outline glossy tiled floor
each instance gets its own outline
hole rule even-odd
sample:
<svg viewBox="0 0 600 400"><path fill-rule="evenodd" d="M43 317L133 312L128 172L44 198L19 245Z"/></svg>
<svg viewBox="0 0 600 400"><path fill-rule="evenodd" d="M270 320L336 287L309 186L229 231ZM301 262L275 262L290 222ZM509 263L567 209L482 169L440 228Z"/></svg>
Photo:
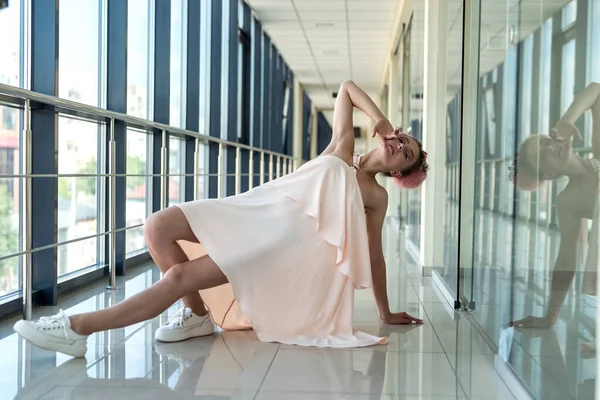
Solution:
<svg viewBox="0 0 600 400"><path fill-rule="evenodd" d="M161 322L176 311L178 304L153 320L127 328L92 335L86 359L79 360L31 347L10 330L15 319L0 324L0 398L39 399L178 399L182 398L287 400L296 399L491 399L514 399L513 395L495 370L497 358L468 319L448 308L437 295L431 281L404 260L396 228L391 223L386 229L385 253L387 258L390 304L394 311L405 310L425 320L424 326L382 326L377 315L371 291L358 291L356 297L355 325L358 330L390 336L390 345L359 349L325 349L303 348L259 342L252 331L220 333L212 337L171 344L158 344L153 339L154 332ZM61 299L58 307L35 309L36 316L51 314L61 308L70 313L106 307L143 289L160 277L155 268L148 266L138 268L119 281L120 290L114 293L106 292L101 284Z"/></svg>
<svg viewBox="0 0 600 400"><path fill-rule="evenodd" d="M593 400L598 370L598 362L595 350L596 342L596 323L598 316L598 296L582 293L581 288L586 278L583 266L578 266L575 278L568 290L564 304L556 314L558 318L556 325L549 328L511 328L508 323L531 315L543 316L548 308L551 286L551 278L557 256L560 238L557 229L518 221L479 209L476 227L478 231L475 242L473 270L465 273L460 285L465 295L476 303L476 307L470 314L494 344L500 348L508 365L535 399L564 399ZM439 272L450 289L456 288L456 267L447 267ZM506 250L506 241L514 228L516 237L514 260L510 251ZM447 237L446 252L453 252L451 257L457 258L455 238ZM449 211L457 210L449 205Z"/></svg>

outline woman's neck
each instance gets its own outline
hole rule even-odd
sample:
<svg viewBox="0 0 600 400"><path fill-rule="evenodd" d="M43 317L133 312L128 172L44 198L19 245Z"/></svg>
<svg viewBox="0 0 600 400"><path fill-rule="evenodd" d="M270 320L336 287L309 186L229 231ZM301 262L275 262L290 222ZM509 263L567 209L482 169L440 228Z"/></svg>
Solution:
<svg viewBox="0 0 600 400"><path fill-rule="evenodd" d="M574 154L569 159L565 167L565 171L564 175L565 175L571 179L577 179L589 174L589 169L587 164L584 159L578 155Z"/></svg>
<svg viewBox="0 0 600 400"><path fill-rule="evenodd" d="M358 165L360 172L373 178L379 173L385 172L386 170L376 156L376 152L378 151L378 147L363 156L359 157L359 165Z"/></svg>

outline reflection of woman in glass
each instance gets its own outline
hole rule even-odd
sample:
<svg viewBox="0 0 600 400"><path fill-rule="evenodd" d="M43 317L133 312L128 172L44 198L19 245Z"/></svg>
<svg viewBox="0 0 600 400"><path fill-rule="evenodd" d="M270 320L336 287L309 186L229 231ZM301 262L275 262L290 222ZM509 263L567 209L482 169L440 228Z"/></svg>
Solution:
<svg viewBox="0 0 600 400"><path fill-rule="evenodd" d="M556 201L556 209L560 230L560 246L552 275L551 292L546 315L541 317L530 316L513 323L517 326L528 327L549 327L555 324L576 271L578 243L586 238L581 233L586 231L586 220L592 219L593 223L586 260L583 292L595 295L598 255L598 193L600 165L600 84L592 83L578 95L549 135L532 135L520 144L517 157L509 178L522 190L535 190L546 180L555 179L561 176L567 176L569 181L565 189L558 194ZM577 128L573 124L590 108L592 113L592 144L593 158L583 158L572 152L571 141L573 136L581 137Z"/></svg>

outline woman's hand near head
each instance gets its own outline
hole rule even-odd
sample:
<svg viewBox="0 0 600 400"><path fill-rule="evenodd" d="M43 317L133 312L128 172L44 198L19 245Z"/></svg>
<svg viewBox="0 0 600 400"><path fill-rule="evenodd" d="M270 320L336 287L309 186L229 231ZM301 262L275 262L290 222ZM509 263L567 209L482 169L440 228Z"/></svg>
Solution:
<svg viewBox="0 0 600 400"><path fill-rule="evenodd" d="M576 126L569 122L568 121L560 120L554 127L551 131L550 136L555 139L561 141L566 141L572 139L574 136L579 138L581 141L582 137Z"/></svg>
<svg viewBox="0 0 600 400"><path fill-rule="evenodd" d="M397 137L399 130L398 128L394 128L388 119L384 118L375 122L373 127L371 136L372 138L377 135L380 141L388 140Z"/></svg>

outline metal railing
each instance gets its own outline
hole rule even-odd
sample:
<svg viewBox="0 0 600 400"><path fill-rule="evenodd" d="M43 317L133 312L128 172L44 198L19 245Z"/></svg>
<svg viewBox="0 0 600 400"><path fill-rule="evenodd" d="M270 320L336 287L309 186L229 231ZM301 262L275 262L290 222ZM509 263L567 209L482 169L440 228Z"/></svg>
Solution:
<svg viewBox="0 0 600 400"><path fill-rule="evenodd" d="M20 109L24 112L21 166L22 174L0 175L0 178L10 178L23 179L21 199L22 204L21 247L20 252L0 257L0 261L14 257L22 256L21 281L23 285L23 318L31 319L33 305L32 300L32 254L39 251L55 248L76 242L109 235L108 261L109 279L107 289L116 291L116 233L138 228L144 225L139 224L116 229L116 178L137 176L152 177L160 177L160 209L168 207L169 193L169 176L194 177L194 200L198 199L198 177L208 176L217 177L217 196L222 196L225 179L229 176L235 176L235 194L240 194L242 177L248 177L248 188L252 190L255 176L254 167L255 152L260 156L259 171L261 186L265 181L265 157L269 156L268 180L280 177L280 172L286 174L296 169L302 163L291 156L230 141L108 110L11 86L0 84L0 104ZM37 248L32 248L32 178L66 178L83 177L108 178L108 229L104 232L61 242ZM31 113L32 109L40 109L59 114L65 114L104 123L108 126L109 151L108 156L108 173L90 174L32 174L32 144ZM116 174L116 154L115 121L123 123L129 128L139 129L149 133L162 133L160 174ZM169 174L167 170L168 164L168 140L170 135L195 139L194 174ZM209 143L218 143L218 165L216 174L200 174L201 146ZM227 148L235 148L235 174L225 173L223 163ZM248 173L242 173L242 150L247 150L249 154Z"/></svg>

